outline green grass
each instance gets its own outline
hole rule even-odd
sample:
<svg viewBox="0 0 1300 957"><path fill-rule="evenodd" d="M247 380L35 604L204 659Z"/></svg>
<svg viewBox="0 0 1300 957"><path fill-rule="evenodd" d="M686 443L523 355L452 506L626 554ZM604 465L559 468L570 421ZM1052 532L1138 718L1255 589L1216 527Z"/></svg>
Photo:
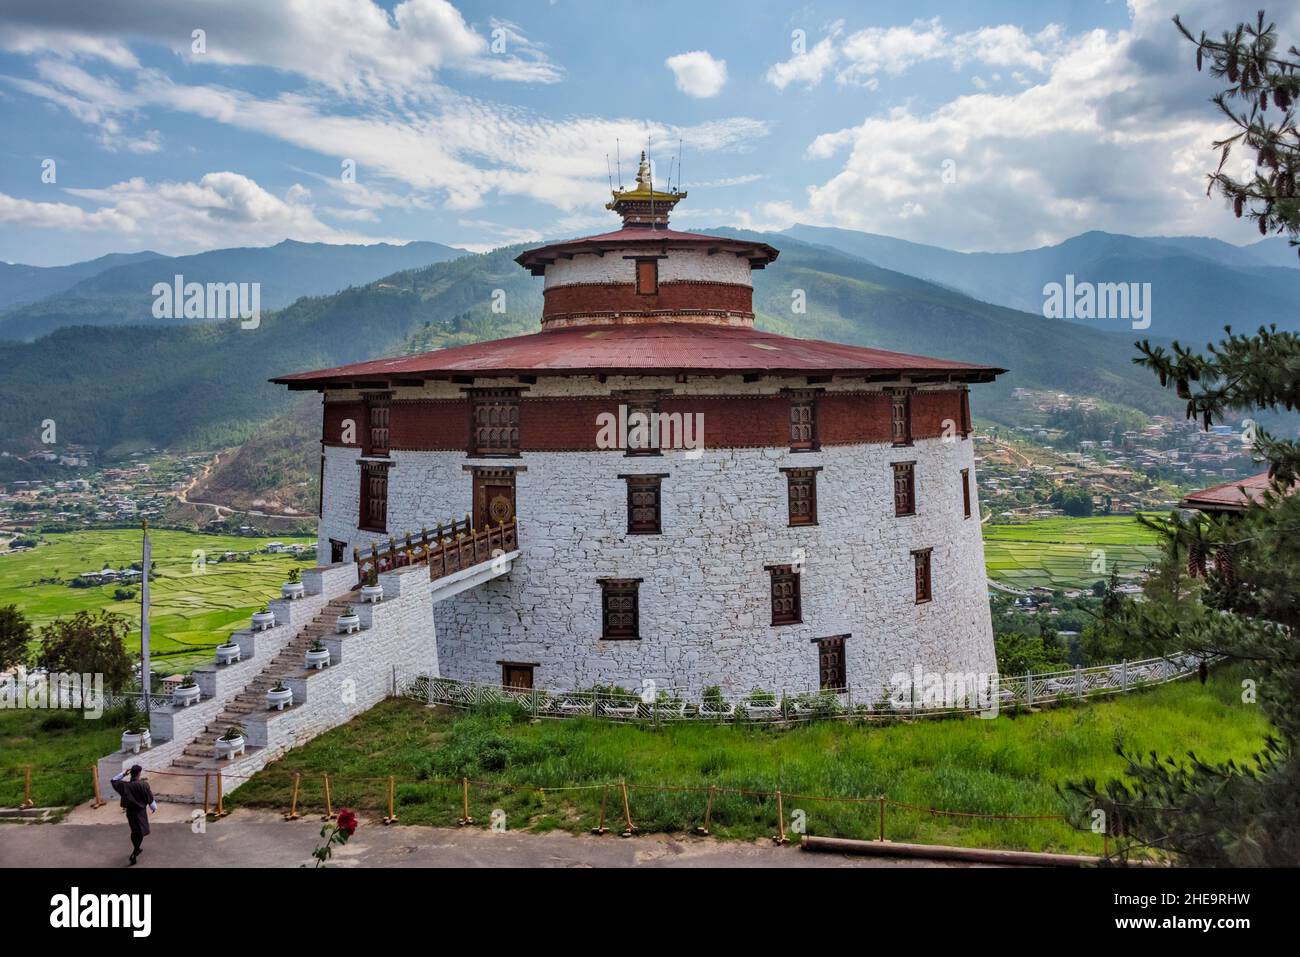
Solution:
<svg viewBox="0 0 1300 957"><path fill-rule="evenodd" d="M181 671L211 657L210 648L235 629L246 624L248 616L269 599L277 596L290 568L302 562L288 555L254 555L250 561L195 566L197 549L209 556L262 548L268 541L311 542L301 537L257 538L203 534L159 529L150 533L158 577L151 582L151 648L155 654L164 654L155 670ZM137 529L112 529L47 535L48 543L26 552L0 555L0 605L16 604L37 628L56 618L82 611L111 610L125 615L137 624L127 644L133 651L139 648L139 584L131 585L138 597L123 601L114 600L115 585L75 589L66 584L37 584L41 579L60 578L69 581L80 573L109 565L120 569L140 560L141 535Z"/></svg>
<svg viewBox="0 0 1300 957"><path fill-rule="evenodd" d="M1064 811L1054 785L1084 776L1111 777L1123 771L1114 743L1180 756L1190 749L1208 760L1248 757L1260 744L1267 729L1257 707L1241 704L1239 683L1229 674L1219 674L1206 686L1186 681L1125 697L992 720L965 719L859 726L827 721L784 730L687 723L654 728L577 719L530 723L505 712L448 713L395 699L287 754L231 796L231 804L287 808L293 772L304 774L300 804L317 812L323 803L321 774L330 773L334 805L379 811L385 804L386 777L396 776L397 815L404 824L452 825L460 815L460 777L471 778L471 813L477 824L487 824L494 809L504 810L509 828L583 830L595 825L605 782L674 788L735 788L760 795L719 794L714 801L711 831L722 838L753 838L772 834L777 816L772 791L782 789L786 814L805 811L808 834L874 838L879 814L877 804L815 801L810 797L875 798L930 808L995 815L1059 815ZM983 821L941 817L889 806L886 831L892 840L1091 853L1100 852L1100 839L1057 821ZM697 790L633 790L629 791L633 820L642 831L682 831L701 823L707 795ZM610 791L610 827L621 827L621 805L616 789ZM536 789L584 787L588 789L539 794Z"/></svg>
<svg viewBox="0 0 1300 957"><path fill-rule="evenodd" d="M32 768L32 796L36 807L75 805L92 797L91 767L98 759L120 747L121 716L109 713L97 719L84 718L81 712L42 710L0 710L0 807L15 807L22 801L25 767Z"/></svg>
<svg viewBox="0 0 1300 957"><path fill-rule="evenodd" d="M1160 538L1155 532L1141 525L1131 516L1105 516L1085 518L1053 518L1012 525L985 525L984 530L985 565L990 578L1015 587L1084 588L1108 576L1112 564L1118 564L1121 575L1138 571L1153 563L1161 554ZM1097 571L1099 557L1096 550L1104 551L1105 571Z"/></svg>

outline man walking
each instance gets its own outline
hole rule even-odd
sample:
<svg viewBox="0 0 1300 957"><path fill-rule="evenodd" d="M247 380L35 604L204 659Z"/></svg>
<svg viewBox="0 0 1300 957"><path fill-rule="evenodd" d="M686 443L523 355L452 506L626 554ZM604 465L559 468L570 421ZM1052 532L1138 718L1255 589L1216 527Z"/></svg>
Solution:
<svg viewBox="0 0 1300 957"><path fill-rule="evenodd" d="M121 796L120 807L125 810L130 829L133 851L129 859L129 865L135 865L142 850L142 841L150 832L148 817L148 811L157 812L157 805L149 785L146 781L139 780L143 768L137 763L129 769L130 781L124 781L125 773L119 773L111 779L112 788Z"/></svg>

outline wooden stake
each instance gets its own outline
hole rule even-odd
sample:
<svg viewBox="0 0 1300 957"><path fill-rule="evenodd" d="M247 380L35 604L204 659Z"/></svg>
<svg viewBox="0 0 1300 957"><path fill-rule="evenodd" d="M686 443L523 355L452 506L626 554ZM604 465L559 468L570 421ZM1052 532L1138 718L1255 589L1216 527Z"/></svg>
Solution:
<svg viewBox="0 0 1300 957"><path fill-rule="evenodd" d="M592 834L602 835L606 833L608 829L605 826L606 810L609 793L609 785L605 784L603 790L597 827L592 829Z"/></svg>
<svg viewBox="0 0 1300 957"><path fill-rule="evenodd" d="M885 798L883 796L878 799L879 803L879 839L882 843L886 841L886 828L885 824L886 804Z"/></svg>
<svg viewBox="0 0 1300 957"><path fill-rule="evenodd" d="M92 804L92 808L98 808L107 803L102 800L100 787L96 765L91 765L90 769L92 774L93 794L94 796Z"/></svg>
<svg viewBox="0 0 1300 957"><path fill-rule="evenodd" d="M395 813L395 776L389 776L388 781L388 816L381 822L386 825L396 824L398 819Z"/></svg>
<svg viewBox="0 0 1300 957"><path fill-rule="evenodd" d="M297 807L300 789L301 776L301 772L295 772L294 776L291 800L291 808L284 818L286 820L297 820L300 816L297 812Z"/></svg>
<svg viewBox="0 0 1300 957"><path fill-rule="evenodd" d="M223 795L223 783L222 774L219 770L216 775L217 797L217 801L215 815L216 818L224 817L228 813L224 810Z"/></svg>
<svg viewBox="0 0 1300 957"><path fill-rule="evenodd" d="M783 800L781 791L777 790L775 794L777 806L778 828L778 833L772 837L773 843L779 846L785 845L788 841L785 833L783 805Z"/></svg>
<svg viewBox="0 0 1300 957"><path fill-rule="evenodd" d="M710 832L709 828L711 816L711 810L714 798L715 791L715 787L711 785L709 786L703 825L695 828L695 834L703 836L708 836Z"/></svg>
<svg viewBox="0 0 1300 957"><path fill-rule="evenodd" d="M630 813L630 807L626 782L621 782L622 800L625 817L625 829L620 836L625 837L630 837L636 832L637 828L633 823Z"/></svg>
<svg viewBox="0 0 1300 957"><path fill-rule="evenodd" d="M332 802L329 775L325 773L324 778L324 788L325 812L321 819L323 821L329 821L333 819Z"/></svg>
<svg viewBox="0 0 1300 957"><path fill-rule="evenodd" d="M211 780L211 773L205 773L203 805L203 814L205 818L209 816L209 799Z"/></svg>
<svg viewBox="0 0 1300 957"><path fill-rule="evenodd" d="M458 826L466 826L473 823L473 819L470 815L469 808L469 792L468 779L463 777L462 780L462 816L457 822Z"/></svg>
<svg viewBox="0 0 1300 957"><path fill-rule="evenodd" d="M24 797L19 808L30 808L35 806L31 796L31 780L32 774L30 764L24 768Z"/></svg>

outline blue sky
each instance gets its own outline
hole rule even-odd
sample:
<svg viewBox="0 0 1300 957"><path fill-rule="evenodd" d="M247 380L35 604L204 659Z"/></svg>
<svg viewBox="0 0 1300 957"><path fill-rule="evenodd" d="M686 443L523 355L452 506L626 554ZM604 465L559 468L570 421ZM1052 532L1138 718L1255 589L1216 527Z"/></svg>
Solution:
<svg viewBox="0 0 1300 957"><path fill-rule="evenodd" d="M680 229L728 225L774 229L800 222L856 228L961 249L1017 249L1049 244L1092 228L1143 235L1201 234L1247 243L1253 234L1204 193L1204 174L1215 162L1208 143L1224 130L1207 101L1214 82L1194 72L1192 50L1168 21L1175 9L1196 29L1223 30L1251 11L1225 0L1095 2L747 3L477 2L340 0L7 0L0 22L0 259L49 265L148 247L167 254L295 239L336 242L427 239L474 248L610 229L605 156L622 143L625 182L634 170L632 156L650 138L661 183L681 136L687 199L673 220ZM1277 8L1284 42L1300 41L1300 11ZM341 176L346 160L355 164L355 183ZM54 182L41 179L52 159Z"/></svg>

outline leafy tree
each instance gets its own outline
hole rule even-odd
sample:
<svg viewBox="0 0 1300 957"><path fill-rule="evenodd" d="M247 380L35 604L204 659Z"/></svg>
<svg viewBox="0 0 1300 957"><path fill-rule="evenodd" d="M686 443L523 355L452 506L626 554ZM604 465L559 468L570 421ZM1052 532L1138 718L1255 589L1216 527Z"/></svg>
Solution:
<svg viewBox="0 0 1300 957"><path fill-rule="evenodd" d="M1075 517L1083 517L1090 516L1093 512L1093 502L1091 493L1084 488L1056 488L1049 498L1049 503L1056 507L1061 509L1068 515Z"/></svg>
<svg viewBox="0 0 1300 957"><path fill-rule="evenodd" d="M1026 634L1022 632L1008 632L997 636L995 640L999 673L1006 676L1017 676L1030 672L1039 674L1062 670L1067 666L1045 647L1041 636Z"/></svg>
<svg viewBox="0 0 1300 957"><path fill-rule="evenodd" d="M1241 662L1257 690L1259 706L1275 728L1248 762L1207 763L1191 751L1183 759L1123 752L1127 764L1125 780L1075 782L1063 789L1080 827L1100 807L1122 858L1144 845L1171 852L1179 864L1207 866L1240 865L1293 866L1300 862L1300 774L1293 754L1300 727L1300 659L1295 638L1300 616L1300 494L1290 494L1300 468L1300 444L1258 432L1254 448L1269 463L1270 491L1233 518L1171 516L1147 522L1162 529L1167 549L1147 587L1147 602L1126 604L1114 618L1123 638L1157 652L1185 650ZM1240 130L1215 146L1221 153L1219 169L1210 175L1210 190L1229 198L1238 214L1256 219L1262 233L1300 234L1297 182L1300 151L1293 104L1300 96L1300 51L1291 46L1289 59L1278 58L1276 32L1261 13L1254 24L1242 24L1218 41L1193 37L1179 21L1178 26L1196 46L1198 66L1210 59L1210 72L1231 85L1213 100ZM1250 337L1232 333L1201 355L1175 342L1169 352L1142 341L1135 362L1152 370L1187 403L1186 413L1207 428L1232 410L1295 410L1300 403L1300 337L1269 327ZM1237 182L1222 172L1232 146L1253 150L1258 168L1254 177ZM1205 577L1188 573L1207 565Z"/></svg>
<svg viewBox="0 0 1300 957"><path fill-rule="evenodd" d="M29 622L15 604L0 607L0 670L26 663L28 659L28 646L32 637L32 630Z"/></svg>
<svg viewBox="0 0 1300 957"><path fill-rule="evenodd" d="M126 650L125 641L130 629L129 621L121 615L102 611L94 615L83 610L70 618L59 619L41 629L39 661L52 671L83 673L102 673L107 688L119 691L129 681L132 671L132 661Z"/></svg>

